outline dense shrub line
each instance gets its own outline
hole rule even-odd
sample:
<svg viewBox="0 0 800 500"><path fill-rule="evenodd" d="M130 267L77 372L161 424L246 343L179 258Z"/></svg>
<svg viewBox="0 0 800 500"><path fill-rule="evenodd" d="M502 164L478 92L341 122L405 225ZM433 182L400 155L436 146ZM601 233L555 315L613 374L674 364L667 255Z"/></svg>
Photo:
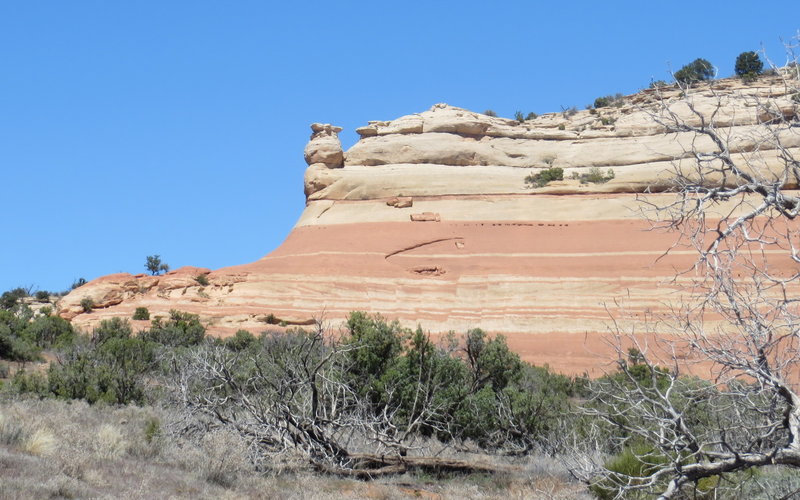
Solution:
<svg viewBox="0 0 800 500"><path fill-rule="evenodd" d="M568 411L575 388L571 379L525 363L509 349L503 336L491 338L478 328L459 338L452 334L441 343L434 343L420 328L413 332L378 316L355 312L347 320L344 333L333 343L318 345L315 357L333 356L328 375L352 390L373 416L392 414L389 424L422 436L433 436L443 441L470 440L486 448L512 446L516 449L528 449L554 428L561 415ZM254 362L281 349L287 349L313 334L307 331L267 332L257 336L243 330L226 339L208 338L198 316L173 310L167 319L155 318L149 328L134 334L128 319L115 318L103 321L88 335L77 334L68 322L54 316L32 316L31 310L0 311L0 357L9 360L36 360L44 347L58 352L46 373L20 369L8 383L10 390L54 397L115 404L144 403L157 397L174 373L164 360L173 357L190 357L205 349L222 349L241 360L234 365L235 377L248 377ZM297 358L310 353L298 351L287 354ZM299 359L282 359L285 364ZM275 377L291 376L284 372Z"/></svg>
<svg viewBox="0 0 800 500"><path fill-rule="evenodd" d="M641 436L624 430L637 428L644 434L658 429L624 406L644 404L667 392L685 422L700 432L712 434L719 423L708 419L737 418L735 394L753 395L744 381L735 391L721 392L708 382L692 377L675 377L666 369L648 364L640 353L632 349L618 372L594 380L566 377L523 362L508 346L502 336L491 337L478 328L434 342L421 328L410 330L393 321L361 312L351 313L339 334L317 330L274 330L255 335L242 329L226 340L208 337L197 315L172 310L167 318L156 317L148 328L135 334L127 318L106 319L88 335L75 332L69 323L16 302L11 309L0 310L0 359L20 362L36 360L45 348L56 356L46 372L20 369L11 378L4 390L47 398L78 399L92 403L165 405L187 413L188 432L214 428L227 429L254 443L251 458L296 447L317 467L327 470L360 470L351 442L359 441L388 455L403 456L421 439L498 454L527 454L535 451L562 454L581 452L574 443L589 442L609 457L604 464L611 474L589 478L589 490L599 498L617 498L620 491L669 458ZM694 486L699 494L712 494L723 482L713 477ZM626 397L632 390L642 393L641 401ZM777 432L768 448L787 437ZM781 413L782 407L765 403L763 407ZM745 477L729 476L727 480L746 481ZM718 409L731 408L730 415Z"/></svg>
<svg viewBox="0 0 800 500"><path fill-rule="evenodd" d="M91 403L102 402L115 404L140 403L146 402L145 381L153 376L157 367L157 355L165 349L197 345L205 339L205 329L200 322L198 316L177 311L171 311L168 319L155 318L151 326L135 335L128 321L120 318L105 320L88 335L82 335L75 331L69 322L51 314L49 309L36 313L26 304L16 301L7 308L0 309L0 360L19 362L41 361L42 350L49 349L56 354L46 373L26 370L24 363L10 381L10 390L71 399L83 399Z"/></svg>

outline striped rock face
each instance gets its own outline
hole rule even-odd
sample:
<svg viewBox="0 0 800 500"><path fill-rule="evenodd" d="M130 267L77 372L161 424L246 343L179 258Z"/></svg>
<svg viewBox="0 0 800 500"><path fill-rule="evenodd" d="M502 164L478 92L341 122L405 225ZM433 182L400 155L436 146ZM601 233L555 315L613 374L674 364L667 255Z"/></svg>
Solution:
<svg viewBox="0 0 800 500"><path fill-rule="evenodd" d="M307 324L321 318L336 328L351 310L364 310L439 334L479 327L491 333L503 334L524 359L568 373L599 373L609 358L604 338L614 315L622 329L637 325L645 316L658 315L681 300L688 277L673 279L678 271L690 268L697 256L690 248L676 248L664 256L678 235L654 229L642 215L642 193L666 191L677 169L686 171L691 164L690 144L710 150L713 146L688 134L666 134L650 115L660 104L652 90L624 98L620 107L546 115L520 123L443 105L389 122L374 122L358 130L361 140L341 156L337 151L336 126L316 124L306 155L309 162L305 184L307 207L292 232L278 249L254 263L217 270L182 268L162 276L115 274L92 281L61 299L59 314L85 329L110 316L130 317L137 307L148 307L154 317L175 309L200 314L212 334L229 335L242 328L253 331ZM746 86L734 80L717 81L713 90L699 90L690 98L700 113L716 112L717 125L729 128L732 143L746 153L759 139L760 112L755 98L772 99L783 113L794 108L777 77ZM551 167L562 167L565 178L537 188L526 184L525 176ZM690 122L697 120L674 89L661 94L674 112ZM663 206L673 199L672 194L647 194L646 201ZM775 151L765 151L763 169L779 168ZM91 296L97 308L90 314L81 313L80 300ZM776 265L792 270L794 263L776 256ZM800 146L796 137L786 137L785 146ZM586 182L589 173L606 182Z"/></svg>

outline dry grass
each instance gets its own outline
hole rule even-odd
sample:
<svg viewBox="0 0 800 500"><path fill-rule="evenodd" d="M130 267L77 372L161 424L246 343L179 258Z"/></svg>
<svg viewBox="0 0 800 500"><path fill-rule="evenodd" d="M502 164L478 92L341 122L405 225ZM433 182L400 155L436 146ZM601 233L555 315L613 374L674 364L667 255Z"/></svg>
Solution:
<svg viewBox="0 0 800 500"><path fill-rule="evenodd" d="M19 419L10 418L10 417L0 412L0 445L11 446L18 446L25 438L25 431L23 428Z"/></svg>
<svg viewBox="0 0 800 500"><path fill-rule="evenodd" d="M168 430L176 417L163 410L155 408L92 406L80 401L67 402L55 400L0 399L0 499L49 498L117 498L268 499L277 498L310 500L423 498L434 499L589 499L581 485L571 482L562 466L547 457L533 457L517 464L522 472L511 475L481 475L437 477L411 474L368 482L320 476L309 472L296 457L282 457L279 463L264 464L269 472L258 472L248 457L248 446L235 434L223 431L203 433L192 439L175 437Z"/></svg>
<svg viewBox="0 0 800 500"><path fill-rule="evenodd" d="M33 431L25 440L22 447L24 451L32 455L43 456L51 456L57 448L57 442L55 437L49 430L40 428Z"/></svg>
<svg viewBox="0 0 800 500"><path fill-rule="evenodd" d="M129 445L122 432L118 427L112 424L102 424L97 433L95 448L97 455L106 459L119 459L127 452Z"/></svg>

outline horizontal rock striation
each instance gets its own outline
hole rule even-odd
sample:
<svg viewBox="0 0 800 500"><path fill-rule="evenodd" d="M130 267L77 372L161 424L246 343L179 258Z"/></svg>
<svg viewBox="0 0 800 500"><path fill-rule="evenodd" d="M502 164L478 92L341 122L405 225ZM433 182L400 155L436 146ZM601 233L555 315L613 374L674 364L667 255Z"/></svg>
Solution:
<svg viewBox="0 0 800 500"><path fill-rule="evenodd" d="M683 278L670 279L694 262L694 251L679 248L664 256L677 237L671 233L653 231L642 215L642 196L652 203L666 204L676 171L687 171L694 160L691 149L711 150L713 143L689 133L666 134L653 115L661 105L690 124L699 120L676 89L660 89L625 97L619 107L550 114L520 123L441 104L425 112L382 122L372 122L357 130L362 139L343 153L335 125L316 124L305 154L308 165L305 177L306 209L283 245L255 263L216 270L182 268L162 276L118 274L99 278L73 291L60 302L60 315L87 329L111 316L130 317L136 307L148 307L153 316L177 309L200 314L212 333L226 335L242 328L254 331L310 323L321 318L336 326L352 310L375 312L436 334L478 327L508 336L509 342L525 359L571 373L598 373L608 350L602 339L609 326L609 315L622 307L628 312L622 326L665 310L680 297ZM693 93L691 103L700 116L715 113L715 123L730 135L729 144L743 159L757 149L764 158L764 172L779 168L778 151L764 151L763 123L775 118L758 105L760 99L770 99L781 116L791 116L797 107L777 77L746 86L736 80L723 80ZM552 167L562 167L565 178L534 189L525 183L525 176ZM584 175L595 169L615 174L605 183L586 182ZM97 308L87 314L79 304L84 297L91 297ZM800 147L797 135L787 135L782 143L789 148Z"/></svg>

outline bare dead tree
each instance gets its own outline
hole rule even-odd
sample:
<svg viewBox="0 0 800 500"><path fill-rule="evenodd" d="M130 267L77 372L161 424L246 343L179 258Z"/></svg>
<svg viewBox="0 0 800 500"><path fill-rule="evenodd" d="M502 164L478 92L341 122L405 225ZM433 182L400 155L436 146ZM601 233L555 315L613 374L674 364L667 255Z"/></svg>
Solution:
<svg viewBox="0 0 800 500"><path fill-rule="evenodd" d="M172 398L197 418L193 425L230 427L250 439L254 447L281 453L290 448L299 449L312 458L339 457L347 454L337 440L346 430L347 424L331 418L352 402L351 394L339 387L332 389L335 397L321 401L320 391L328 391L326 370L331 359L337 351L329 348L323 336L318 333L306 335L272 337L270 346L252 353L243 351L235 352L218 345L207 345L188 351L172 354L169 384ZM337 424L329 431L331 420Z"/></svg>
<svg viewBox="0 0 800 500"><path fill-rule="evenodd" d="M654 226L675 231L679 244L697 250L695 265L681 274L687 281L685 300L672 308L672 314L647 324L652 336L626 337L628 344L618 343L619 372L596 382L584 410L606 426L608 434L617 438L617 450L627 450L639 466L635 474L593 461L581 463L584 479L620 499L638 490L655 494L661 499L680 498L703 483L706 488L738 487L736 473L758 467L800 470L800 246L800 198L796 190L800 184L800 81L795 58L789 66L778 68L751 87L731 90L732 83L716 82L696 86L678 85L673 90L654 89L651 105L642 108L660 130L682 145L683 153L673 160L673 197L642 197ZM785 492L787 498L800 491Z"/></svg>
<svg viewBox="0 0 800 500"><path fill-rule="evenodd" d="M232 429L251 443L251 457L256 463L286 455L300 456L319 471L340 475L369 478L416 469L459 472L500 472L508 468L475 461L453 460L425 453L423 434L449 435L452 418L451 407L441 394L449 382L432 372L432 364L421 358L414 361L420 368L406 371L412 379L386 382L385 397L390 402L401 399L401 403L377 405L347 376L351 354L365 346L341 341L317 324L315 331L276 333L261 336L259 348L234 351L222 345L209 344L190 350L169 353L169 374L163 382L174 405L185 412L183 434L204 433L213 428ZM417 351L421 357L436 355L437 351L428 343ZM416 341L430 343L427 337Z"/></svg>

